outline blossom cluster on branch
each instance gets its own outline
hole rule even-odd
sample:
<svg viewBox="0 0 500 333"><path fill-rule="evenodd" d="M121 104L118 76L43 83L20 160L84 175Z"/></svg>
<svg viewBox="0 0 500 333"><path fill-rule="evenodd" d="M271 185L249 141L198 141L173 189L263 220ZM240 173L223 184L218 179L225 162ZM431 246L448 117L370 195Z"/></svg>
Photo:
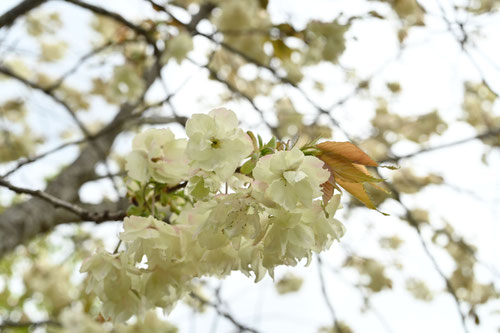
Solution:
<svg viewBox="0 0 500 333"><path fill-rule="evenodd" d="M129 194L134 204L124 222L120 239L125 245L125 250L114 254L101 250L83 263L81 271L88 273L88 292L93 291L103 302L102 315L119 323L155 307L171 309L177 301L191 291L191 281L195 278L210 276L223 277L236 270L259 281L268 273L273 278L276 266L284 265L293 266L305 258L309 264L313 254L327 249L344 234L344 226L333 217L340 204L340 194L322 198L322 185L332 179L332 173L316 155L321 151L313 146L279 142L273 137L267 144L250 132L246 133L238 127L238 120L234 112L221 108L206 114L195 114L186 124L187 139L177 139L169 129L150 129L137 135L133 141L133 150L127 158L127 169L130 180Z"/></svg>

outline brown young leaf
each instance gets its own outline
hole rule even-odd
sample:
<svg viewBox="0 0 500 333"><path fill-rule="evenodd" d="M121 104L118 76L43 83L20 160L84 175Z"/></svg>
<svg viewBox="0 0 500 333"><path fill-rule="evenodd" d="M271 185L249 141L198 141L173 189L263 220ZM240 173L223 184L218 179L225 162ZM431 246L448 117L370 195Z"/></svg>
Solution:
<svg viewBox="0 0 500 333"><path fill-rule="evenodd" d="M323 194L322 198L325 205L327 204L332 197L334 192L334 183L332 183L329 179L328 181L322 184L322 190Z"/></svg>
<svg viewBox="0 0 500 333"><path fill-rule="evenodd" d="M317 157L325 163L325 168L329 170L331 175L330 179L322 185L324 203L327 203L333 194L333 189L339 186L343 188L369 208L376 209L375 205L366 191L364 183L370 184L378 189L384 189L374 184L383 180L372 176L371 176L365 166L377 166L379 165L360 149L353 144L348 142L333 142L330 141L321 143L315 146L322 152Z"/></svg>
<svg viewBox="0 0 500 333"><path fill-rule="evenodd" d="M376 209L376 207L373 203L371 199L368 195L362 183L356 183L346 182L342 180L338 179L337 183L348 192L357 199L361 201L367 207L371 209Z"/></svg>
<svg viewBox="0 0 500 333"><path fill-rule="evenodd" d="M324 166L325 170L326 169L330 172L330 176L328 180L324 183L321 185L323 194L322 198L325 205L327 204L332 197L334 192L334 189L336 189L340 192L342 191L341 190L335 182L335 179L333 171L326 163Z"/></svg>
<svg viewBox="0 0 500 333"><path fill-rule="evenodd" d="M339 156L344 158L354 163L363 165L368 166L373 166L375 167L379 165L359 148L355 145L349 142L337 142L327 141L316 145L317 148L321 150L323 154L331 157L336 158Z"/></svg>
<svg viewBox="0 0 500 333"><path fill-rule="evenodd" d="M378 182L382 180L371 176L368 172L359 168L360 166L345 158L339 155L334 156L327 154L322 154L317 157L320 159L331 168L336 178L340 178L347 182L359 183L364 182Z"/></svg>

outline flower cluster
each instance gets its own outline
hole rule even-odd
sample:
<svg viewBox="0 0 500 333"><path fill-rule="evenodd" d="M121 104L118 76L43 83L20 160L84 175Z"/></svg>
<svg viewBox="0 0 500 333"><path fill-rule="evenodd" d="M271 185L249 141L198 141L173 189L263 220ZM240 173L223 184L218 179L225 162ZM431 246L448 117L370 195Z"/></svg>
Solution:
<svg viewBox="0 0 500 333"><path fill-rule="evenodd" d="M234 271L239 271L260 281L267 273L274 278L274 268L280 265L294 266L303 259L310 261L313 252L317 253L326 249L344 234L343 225L333 217L340 203L340 195L335 195L329 200L322 200L321 186L332 177L323 162L303 149L278 142L274 138L265 144L251 132L246 133L238 127L238 120L232 110L216 109L207 114L196 114L185 124L188 140L175 138L169 129L150 129L136 136L133 142L133 152L127 157L127 172L132 181L131 196L134 203L133 215L125 218L120 238L126 246L124 251L114 254L102 250L84 262L81 271L88 273L88 290L96 293L103 303L102 315L120 322L154 307L170 308L181 298L190 292L193 278L208 276L223 277Z"/></svg>

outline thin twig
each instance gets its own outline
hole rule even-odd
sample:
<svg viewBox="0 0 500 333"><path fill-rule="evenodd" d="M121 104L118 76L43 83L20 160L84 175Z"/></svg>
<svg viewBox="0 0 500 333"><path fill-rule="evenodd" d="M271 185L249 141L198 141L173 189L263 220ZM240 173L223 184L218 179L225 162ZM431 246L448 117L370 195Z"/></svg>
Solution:
<svg viewBox="0 0 500 333"><path fill-rule="evenodd" d="M218 315L223 317L227 319L228 320L241 331L244 332L246 331L254 333L259 333L259 331L246 325L241 323L237 320L229 313L221 309L219 305L206 300L202 297L191 291L190 295L194 298L201 302L203 305L207 305L211 307L216 311Z"/></svg>
<svg viewBox="0 0 500 333"><path fill-rule="evenodd" d="M223 41L216 40L213 34L211 35L201 32L191 25L185 23L180 20L167 8L156 3L152 0L146 0L156 8L160 9L172 18L177 23L181 25L193 35L201 36L222 47L232 53L239 56L249 63L253 64L259 68L265 69L271 73L278 80L283 83L291 86L297 90L303 97L309 103L320 113L327 114L329 115L333 125L347 136L347 135L333 116L331 116L330 111L322 107L316 103L294 82L289 79L285 76L279 74L277 70L269 65L262 63L258 60L253 58L247 54L228 44Z"/></svg>
<svg viewBox="0 0 500 333"><path fill-rule="evenodd" d="M249 95L244 92L240 90L230 82L220 77L220 76L215 70L210 67L210 64L202 65L197 63L193 60L188 58L189 61L194 64L209 71L210 74L213 79L225 85L230 91L246 100L259 115L261 119L274 135L278 134L277 133L277 128L271 125L267 120L264 115L264 111L256 105L253 99Z"/></svg>
<svg viewBox="0 0 500 333"><path fill-rule="evenodd" d="M60 326L62 325L58 322L53 320L43 320L45 321L29 322L23 322L3 321L0 325L0 330L6 329L9 328L36 328L42 326Z"/></svg>
<svg viewBox="0 0 500 333"><path fill-rule="evenodd" d="M64 143L56 147L38 155L30 158L27 158L19 162L18 163L14 168L10 170L2 176L0 176L0 178L6 178L12 174L16 172L21 168L26 165L37 161L45 157L61 150L69 146L73 145L77 145L83 143L87 141L86 139L75 140L77 141L68 142Z"/></svg>
<svg viewBox="0 0 500 333"><path fill-rule="evenodd" d="M47 88L48 91L52 91L60 87L65 80L70 76L76 72L87 60L93 57L111 47L129 42L132 42L132 40L126 40L119 43L113 42L108 42L96 48L85 54L68 70L64 73L52 84Z"/></svg>
<svg viewBox="0 0 500 333"><path fill-rule="evenodd" d="M222 304L221 294L221 290L224 282L220 281L219 285L215 288L214 293L216 300L216 301L218 304ZM211 333L215 333L217 332L217 328L219 317L220 316L216 313L212 322L210 331Z"/></svg>
<svg viewBox="0 0 500 333"><path fill-rule="evenodd" d="M391 192L395 200L399 203L401 207L405 210L404 217L409 223L409 225L413 227L416 232L420 242L426 255L431 262L433 266L436 271L441 277L445 283L446 289L453 299L455 303L458 314L459 314L464 332L468 333L469 331L467 325L465 316L461 309L460 302L455 290L449 279L438 264L436 259L430 250L428 246L423 237L420 226L418 222L413 216L410 209L403 203L401 198L400 193L391 183L385 182ZM377 169L377 173L380 177L380 174Z"/></svg>
<svg viewBox="0 0 500 333"><path fill-rule="evenodd" d="M151 36L149 32L143 28L133 23L125 18L119 14L108 10L102 7L96 6L82 1L76 0L62 0L64 1L80 7L91 11L97 14L111 18L116 21L126 26L138 34L143 36L149 44L153 46L156 52L158 51L155 40Z"/></svg>
<svg viewBox="0 0 500 333"><path fill-rule="evenodd" d="M336 313L330 300L327 293L326 287L326 283L324 279L323 272L323 263L320 255L318 253L317 257L318 267L318 274L320 282L320 285L322 296L327 307L330 313L332 321L332 327L339 328L341 327L338 321L338 319Z"/></svg>
<svg viewBox="0 0 500 333"><path fill-rule="evenodd" d="M470 142L470 141L479 140L496 135L500 135L500 128L495 128L484 133L474 136L456 141L432 147L425 148L409 154L391 157L388 158L381 161L380 163L392 162L396 162L402 159L406 159L430 152L447 148L459 145Z"/></svg>
<svg viewBox="0 0 500 333"><path fill-rule="evenodd" d="M48 0L24 0L16 6L12 8L0 16L0 28L12 25L16 19L24 15L33 9L39 6Z"/></svg>
<svg viewBox="0 0 500 333"><path fill-rule="evenodd" d="M494 89L486 79L486 76L484 72L472 55L467 48L464 47L463 50L464 54L466 55L470 62L475 68L481 78L481 81L484 86L488 88L491 93L496 97L498 98L499 97L499 93Z"/></svg>
<svg viewBox="0 0 500 333"><path fill-rule="evenodd" d="M39 190L33 190L20 187L14 185L4 179L0 178L0 186L6 187L10 190L19 194L27 194L39 198L48 202L56 207L62 208L75 214L83 219L83 220L97 222L113 221L122 220L125 216L125 212L121 211L115 212L109 212L107 211L102 213L92 212L88 211L81 207L77 205L60 199L46 192Z"/></svg>
<svg viewBox="0 0 500 333"><path fill-rule="evenodd" d="M122 239L120 238L116 245L114 250L113 253L113 254L117 254L120 247L122 243Z"/></svg>
<svg viewBox="0 0 500 333"><path fill-rule="evenodd" d="M87 138L91 138L92 136L88 131L83 124L78 118L75 111L65 101L54 95L52 91L47 88L43 87L38 84L20 76L12 71L8 68L0 65L0 73L1 73L24 84L29 87L43 93L65 109L73 119L78 126Z"/></svg>
<svg viewBox="0 0 500 333"><path fill-rule="evenodd" d="M331 272L335 274L337 278L341 279L344 283L348 284L357 289L360 293L363 299L364 304L367 310L371 311L378 320L383 327L387 333L394 333L393 329L389 324L386 319L375 307L371 301L370 296L366 289L366 286L360 283L354 283L350 278L348 279L343 276L343 272L339 269L328 264L328 268L332 271ZM349 256L360 257L355 254L349 249L344 246L340 248L342 248L347 252Z"/></svg>

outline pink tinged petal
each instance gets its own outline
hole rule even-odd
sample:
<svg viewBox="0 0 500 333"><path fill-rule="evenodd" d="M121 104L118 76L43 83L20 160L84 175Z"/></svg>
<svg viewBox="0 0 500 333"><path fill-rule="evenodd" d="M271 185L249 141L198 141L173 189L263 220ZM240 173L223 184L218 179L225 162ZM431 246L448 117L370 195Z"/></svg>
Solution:
<svg viewBox="0 0 500 333"><path fill-rule="evenodd" d="M317 183L321 184L327 181L330 177L330 172L324 168L324 162L317 158L312 156L306 156L302 165L300 169L309 174Z"/></svg>
<svg viewBox="0 0 500 333"><path fill-rule="evenodd" d="M215 135L215 124L213 118L208 115L202 114L195 114L186 122L186 132L187 136L191 138L195 133L201 133L207 136L211 136Z"/></svg>
<svg viewBox="0 0 500 333"><path fill-rule="evenodd" d="M232 111L228 109L224 108L218 108L209 112L209 115L214 118L217 129L226 132L232 131L238 127L238 120L236 114Z"/></svg>

